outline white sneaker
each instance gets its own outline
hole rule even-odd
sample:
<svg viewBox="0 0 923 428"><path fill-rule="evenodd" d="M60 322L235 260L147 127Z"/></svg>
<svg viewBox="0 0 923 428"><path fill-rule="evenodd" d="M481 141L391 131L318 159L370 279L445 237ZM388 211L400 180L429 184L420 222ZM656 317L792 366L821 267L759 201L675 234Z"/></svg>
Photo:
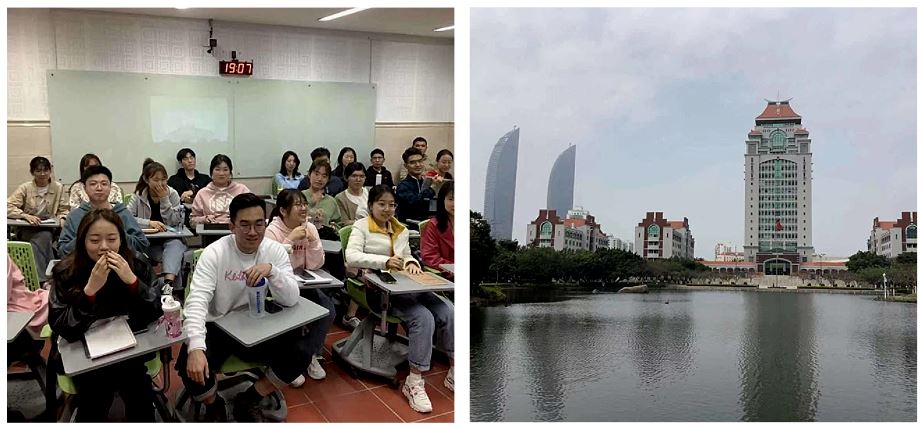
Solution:
<svg viewBox="0 0 923 428"><path fill-rule="evenodd" d="M360 323L360 320L356 317L349 317L348 315L344 315L342 319L343 324L348 327L352 329L354 329L358 327Z"/></svg>
<svg viewBox="0 0 923 428"><path fill-rule="evenodd" d="M302 386L305 382L306 380L304 376L303 375L299 375L296 379L289 384L290 386L294 388L298 388Z"/></svg>
<svg viewBox="0 0 923 428"><path fill-rule="evenodd" d="M322 380L327 376L325 371L319 362L315 355L308 367L308 376L315 380Z"/></svg>
<svg viewBox="0 0 923 428"><path fill-rule="evenodd" d="M416 411L422 413L427 413L432 412L432 405L430 400L425 391L425 383L421 376L411 376L413 375L407 377L402 387L402 392L408 400L411 408ZM412 379L414 377L417 379Z"/></svg>
<svg viewBox="0 0 923 428"><path fill-rule="evenodd" d="M444 380L444 383L445 387L454 392L454 367L450 367L450 368Z"/></svg>

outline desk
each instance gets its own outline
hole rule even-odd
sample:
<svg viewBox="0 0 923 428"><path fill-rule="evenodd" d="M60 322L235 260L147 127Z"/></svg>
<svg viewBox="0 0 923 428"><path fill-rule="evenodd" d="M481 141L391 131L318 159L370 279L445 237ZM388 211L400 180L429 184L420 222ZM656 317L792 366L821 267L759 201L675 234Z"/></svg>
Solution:
<svg viewBox="0 0 923 428"><path fill-rule="evenodd" d="M196 235L217 236L223 236L231 234L229 228L223 229L205 229L203 224L197 224L195 230Z"/></svg>
<svg viewBox="0 0 923 428"><path fill-rule="evenodd" d="M397 281L392 284L385 283L374 273L369 273L363 277L371 284L385 292L382 298L381 330L386 332L387 326L386 321L390 295L408 294L428 292L449 291L454 291L454 283L432 273L424 272L425 275L430 275L446 282L445 284L439 285L425 285L419 284L408 277L398 272L391 273Z"/></svg>
<svg viewBox="0 0 923 428"><path fill-rule="evenodd" d="M246 347L251 347L289 331L315 321L328 315L329 311L325 308L299 296L297 303L290 307L286 307L281 311L274 314L268 313L263 318L257 319L249 316L249 307L245 305L227 314L223 317L215 321L216 325Z"/></svg>
<svg viewBox="0 0 923 428"><path fill-rule="evenodd" d="M135 347L118 352L92 360L87 357L84 348L83 341L69 342L59 337L58 346L66 375L73 376L84 373L146 354L168 348L175 343L181 342L186 339L186 332L176 338L171 338L166 335L162 328L158 329L156 321L149 326L148 331L135 335L137 343ZM169 367L165 362L164 367Z"/></svg>
<svg viewBox="0 0 923 428"><path fill-rule="evenodd" d="M321 243L325 253L340 253L342 249L342 245L340 241L326 240L321 239Z"/></svg>
<svg viewBox="0 0 923 428"><path fill-rule="evenodd" d="M183 225L179 231L173 232L167 231L155 233L147 234L146 232L145 237L150 240L155 239L177 239L193 237L193 233L187 228Z"/></svg>
<svg viewBox="0 0 923 428"><path fill-rule="evenodd" d="M8 345L14 341L33 317L34 312L29 311L25 312L7 312Z"/></svg>
<svg viewBox="0 0 923 428"><path fill-rule="evenodd" d="M446 271L454 274L454 264L443 264L439 265L440 268Z"/></svg>
<svg viewBox="0 0 923 428"><path fill-rule="evenodd" d="M343 282L336 278L328 272L322 269L310 270L319 277L326 279L330 279L330 283L312 284L300 284L299 287L301 289L312 289L335 288L341 288L344 284ZM297 271L294 275L298 276Z"/></svg>
<svg viewBox="0 0 923 428"><path fill-rule="evenodd" d="M58 229L62 227L59 220L52 224L42 224L34 225L22 219L16 219L8 218L8 226L25 227L39 228Z"/></svg>

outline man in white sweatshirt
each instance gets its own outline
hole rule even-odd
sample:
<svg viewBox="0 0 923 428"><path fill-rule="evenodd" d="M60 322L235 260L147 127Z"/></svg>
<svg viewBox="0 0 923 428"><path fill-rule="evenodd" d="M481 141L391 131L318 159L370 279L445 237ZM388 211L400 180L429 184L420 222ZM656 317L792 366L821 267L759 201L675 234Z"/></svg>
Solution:
<svg viewBox="0 0 923 428"><path fill-rule="evenodd" d="M188 338L177 359L176 368L186 388L195 400L206 404L205 420L226 421L225 403L217 393L215 371L232 353L248 360L266 362L269 368L264 375L247 390L237 395L234 400L234 419L238 422L262 422L262 413L258 403L263 397L288 384L304 383L303 375L311 358L298 345L302 330L297 329L255 346L245 347L212 323L233 310L249 305L247 288L265 278L274 301L283 306L293 306L299 299L298 283L293 273L287 252L280 243L263 238L266 225L265 203L253 193L244 193L233 198L229 207L231 235L225 236L207 247L198 260L192 279L191 289L185 304L184 328Z"/></svg>

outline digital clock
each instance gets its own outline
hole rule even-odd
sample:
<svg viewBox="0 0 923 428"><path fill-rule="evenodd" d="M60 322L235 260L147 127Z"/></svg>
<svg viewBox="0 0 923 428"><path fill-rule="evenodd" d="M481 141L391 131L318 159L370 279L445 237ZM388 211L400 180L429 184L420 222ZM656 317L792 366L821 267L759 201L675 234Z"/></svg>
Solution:
<svg viewBox="0 0 923 428"><path fill-rule="evenodd" d="M240 61L236 60L232 60L230 61L219 61L219 75L244 76L252 76L253 72L253 62Z"/></svg>

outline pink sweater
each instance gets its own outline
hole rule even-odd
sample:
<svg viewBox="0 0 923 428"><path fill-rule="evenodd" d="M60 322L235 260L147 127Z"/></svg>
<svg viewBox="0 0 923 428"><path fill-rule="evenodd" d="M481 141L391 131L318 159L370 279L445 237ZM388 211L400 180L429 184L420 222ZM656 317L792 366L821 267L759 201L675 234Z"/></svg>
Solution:
<svg viewBox="0 0 923 428"><path fill-rule="evenodd" d="M228 187L224 188L217 187L213 182L198 191L194 200L190 217L190 222L194 224L207 223L209 219L213 223L230 223L229 214L229 206L232 199L239 194L251 192L245 185L232 181Z"/></svg>
<svg viewBox="0 0 923 428"><path fill-rule="evenodd" d="M23 274L8 254L8 301L7 310L10 312L36 312L27 327L33 337L37 337L43 327L47 322L48 314L48 294L47 290L39 289L35 291L31 291L27 288Z"/></svg>
<svg viewBox="0 0 923 428"><path fill-rule="evenodd" d="M292 230L286 226L280 217L274 217L272 221L266 228L264 236L280 243L292 245L292 254L290 255L292 270L302 268L307 270L318 269L323 266L325 259L324 249L320 241L318 232L315 226L310 222L305 223L306 233L314 240L305 239L294 242L288 239L288 237Z"/></svg>
<svg viewBox="0 0 923 428"><path fill-rule="evenodd" d="M447 227L445 233L438 230L436 219L432 218L427 225L421 238L420 249L424 264L429 267L442 270L438 265L445 264L454 264L454 235L452 227Z"/></svg>

